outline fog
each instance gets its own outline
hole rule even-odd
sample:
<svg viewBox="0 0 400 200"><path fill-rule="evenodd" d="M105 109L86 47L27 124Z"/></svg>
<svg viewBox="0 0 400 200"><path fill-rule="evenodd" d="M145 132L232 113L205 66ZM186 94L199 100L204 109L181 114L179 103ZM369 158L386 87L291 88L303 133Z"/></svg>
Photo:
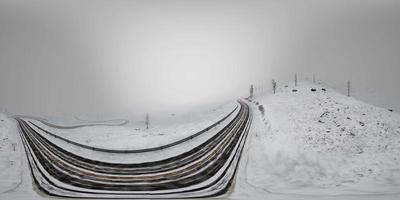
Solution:
<svg viewBox="0 0 400 200"><path fill-rule="evenodd" d="M57 115L116 112L148 112L181 110L234 100L247 95L250 84L269 88L272 77L280 83L291 80L294 73L298 73L300 79L310 78L314 72L318 79L340 91L345 90L347 80L351 80L354 97L375 105L400 110L400 92L398 88L400 69L400 4L395 1L311 1L183 1L117 1L86 0L80 1L53 1L37 0L33 1L0 1L0 108L16 114Z"/></svg>

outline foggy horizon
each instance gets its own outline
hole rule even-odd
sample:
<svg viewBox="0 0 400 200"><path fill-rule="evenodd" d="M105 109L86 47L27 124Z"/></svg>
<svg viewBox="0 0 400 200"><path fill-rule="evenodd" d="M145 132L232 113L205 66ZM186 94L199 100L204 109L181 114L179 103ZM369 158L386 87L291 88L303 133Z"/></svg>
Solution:
<svg viewBox="0 0 400 200"><path fill-rule="evenodd" d="M300 81L313 76L340 91L345 90L347 80L351 80L353 97L374 105L400 110L400 93L398 89L400 69L400 39L400 1L332 1L229 1L225 0L217 1L74 1L17 1L7 0L0 2L0 108L14 114L57 115L114 112L153 112L179 110L231 101L248 95L250 84L261 85L269 90L271 80L275 79L279 84L292 81L294 73L298 73Z"/></svg>

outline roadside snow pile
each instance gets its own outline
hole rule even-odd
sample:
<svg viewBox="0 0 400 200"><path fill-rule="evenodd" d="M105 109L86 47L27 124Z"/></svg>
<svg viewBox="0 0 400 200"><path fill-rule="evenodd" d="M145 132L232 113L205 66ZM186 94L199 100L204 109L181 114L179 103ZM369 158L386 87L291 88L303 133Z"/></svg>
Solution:
<svg viewBox="0 0 400 200"><path fill-rule="evenodd" d="M9 191L18 186L21 182L21 158L20 160L21 152L20 143L18 134L16 128L16 124L9 118L4 114L0 113L0 193L3 193Z"/></svg>
<svg viewBox="0 0 400 200"><path fill-rule="evenodd" d="M400 115L396 113L361 102L353 98L347 97L321 85L316 85L309 83L300 83L300 86L294 87L280 88L277 93L258 98L253 101L254 116L253 138L250 142L249 159L246 170L248 184L274 192L304 194L352 194L375 193L393 193L400 192Z"/></svg>

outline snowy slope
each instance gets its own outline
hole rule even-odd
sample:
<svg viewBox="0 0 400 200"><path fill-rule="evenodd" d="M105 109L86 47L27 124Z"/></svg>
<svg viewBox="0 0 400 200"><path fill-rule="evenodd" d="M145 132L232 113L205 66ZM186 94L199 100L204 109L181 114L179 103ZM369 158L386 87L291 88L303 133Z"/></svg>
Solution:
<svg viewBox="0 0 400 200"><path fill-rule="evenodd" d="M400 115L381 108L378 108L340 94L326 87L305 82L296 86L280 87L276 95L272 94L259 97L253 100L254 118L250 138L247 142L248 147L241 165L238 181L238 186L248 188L249 193L239 189L232 197L241 199L261 195L285 195L299 198L308 196L296 196L297 194L308 195L323 195L328 198L332 195L346 195L375 194L384 195L377 198L399 199L399 195L389 196L400 192ZM259 110L259 106L264 107L264 114ZM312 93L311 89L315 87L316 91ZM292 92L295 87L298 92ZM321 89L326 88L326 92Z"/></svg>
<svg viewBox="0 0 400 200"><path fill-rule="evenodd" d="M19 137L14 121L13 121L4 114L0 114L0 175L1 179L0 184L0 193L4 193L8 192L17 187L21 182L21 161L20 157L22 152L21 151L22 149Z"/></svg>

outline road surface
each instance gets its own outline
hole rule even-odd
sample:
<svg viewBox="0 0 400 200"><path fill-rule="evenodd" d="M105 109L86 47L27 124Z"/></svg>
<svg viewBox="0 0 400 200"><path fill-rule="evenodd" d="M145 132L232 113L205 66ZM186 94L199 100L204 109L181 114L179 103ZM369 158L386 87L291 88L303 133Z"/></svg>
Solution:
<svg viewBox="0 0 400 200"><path fill-rule="evenodd" d="M88 198L176 198L212 197L225 194L233 183L242 152L252 119L251 109L244 101L238 100L240 108L235 117L220 131L209 139L185 152L165 159L139 163L117 163L100 161L78 155L76 152L70 152L58 146L42 134L52 134L47 131L38 131L34 124L23 118L16 118L20 128L20 132L36 187L45 194L52 196L63 197ZM131 155L146 153L151 155L163 150L169 146L144 152L117 152ZM173 145L185 145L188 140L196 139L196 134L184 140ZM94 153L98 150L92 149ZM116 152L105 152L112 154Z"/></svg>

